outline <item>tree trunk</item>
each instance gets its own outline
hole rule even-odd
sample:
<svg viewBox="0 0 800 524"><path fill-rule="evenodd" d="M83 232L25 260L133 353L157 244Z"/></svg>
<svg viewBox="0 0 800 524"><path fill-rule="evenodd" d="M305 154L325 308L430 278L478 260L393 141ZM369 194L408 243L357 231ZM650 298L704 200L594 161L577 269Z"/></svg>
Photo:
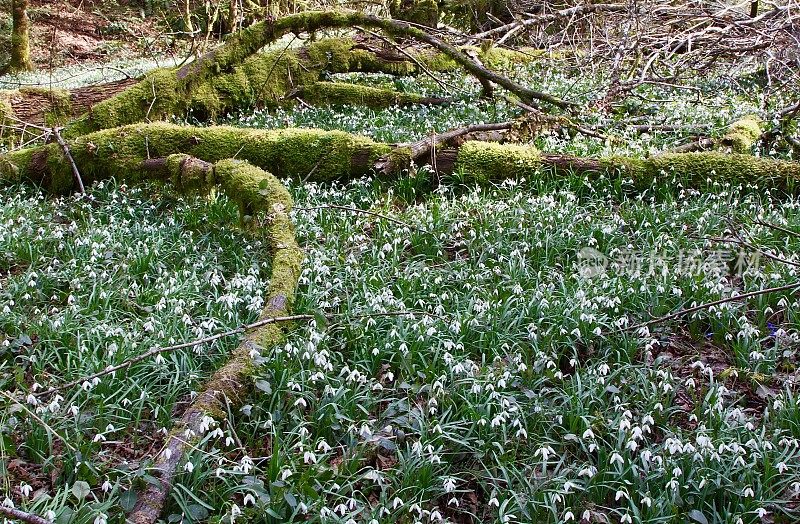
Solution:
<svg viewBox="0 0 800 524"><path fill-rule="evenodd" d="M12 21L11 58L7 68L8 72L14 73L33 70L33 65L30 55L29 32L30 21L27 14L28 0L12 0Z"/></svg>

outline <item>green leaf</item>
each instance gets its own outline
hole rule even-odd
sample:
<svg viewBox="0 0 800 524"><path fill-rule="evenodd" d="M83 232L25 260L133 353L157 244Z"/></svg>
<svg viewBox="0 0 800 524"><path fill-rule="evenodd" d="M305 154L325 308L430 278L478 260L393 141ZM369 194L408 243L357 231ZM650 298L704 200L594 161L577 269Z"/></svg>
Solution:
<svg viewBox="0 0 800 524"><path fill-rule="evenodd" d="M125 513L132 511L137 501L137 495L135 490L131 489L124 492L120 495L119 501L120 505Z"/></svg>
<svg viewBox="0 0 800 524"><path fill-rule="evenodd" d="M267 394L271 394L272 392L271 386L269 382L265 380L259 380L255 382L255 387L260 390Z"/></svg>
<svg viewBox="0 0 800 524"><path fill-rule="evenodd" d="M328 323L328 318L322 310L315 310L313 313L317 329L319 330L323 330L327 327Z"/></svg>
<svg viewBox="0 0 800 524"><path fill-rule="evenodd" d="M209 513L207 509L199 504L192 504L187 506L186 510L189 515L192 519L197 521L204 520L208 517Z"/></svg>
<svg viewBox="0 0 800 524"><path fill-rule="evenodd" d="M68 507L64 507L58 514L57 518L55 520L55 524L69 524L72 520L74 514L74 510Z"/></svg>
<svg viewBox="0 0 800 524"><path fill-rule="evenodd" d="M294 495L287 491L284 495L285 500L289 505L291 507L294 509L297 505L297 501Z"/></svg>
<svg viewBox="0 0 800 524"><path fill-rule="evenodd" d="M88 483L84 481L76 481L73 485L71 491L74 497L75 496L78 500L82 500L88 496L90 492L90 487Z"/></svg>
<svg viewBox="0 0 800 524"><path fill-rule="evenodd" d="M688 515L692 520L701 524L708 524L708 520L701 511L695 509L688 512Z"/></svg>

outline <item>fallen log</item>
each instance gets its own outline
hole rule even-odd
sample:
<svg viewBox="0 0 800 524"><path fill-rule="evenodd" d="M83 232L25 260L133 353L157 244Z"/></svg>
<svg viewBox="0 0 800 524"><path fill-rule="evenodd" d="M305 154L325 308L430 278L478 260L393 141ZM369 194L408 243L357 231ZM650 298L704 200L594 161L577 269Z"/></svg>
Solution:
<svg viewBox="0 0 800 524"><path fill-rule="evenodd" d="M68 148L86 184L115 175L133 182L153 179L153 173L148 170L148 162L174 154L187 154L211 163L228 158L240 158L280 176L320 182L356 178L376 171L388 176L399 176L413 161L425 162L431 151L423 142L394 146L344 132L306 129L258 130L220 126L193 127L162 123L129 125L92 133L68 141ZM593 176L620 176L632 179L637 186L647 186L657 179L679 177L688 185L703 185L709 180L723 180L727 182L766 182L794 192L800 175L800 163L777 160L721 151L664 154L645 159L628 157L584 158L545 154L530 146L469 141L452 143L452 139L462 136L461 131L430 138L430 144L452 144L445 148L439 147L430 162L442 174L460 172L465 181L482 184L513 178L544 176L547 171L560 175L578 173ZM31 181L54 193L71 192L74 185L73 172L62 148L56 143L0 154L0 182ZM486 130L503 128L505 123L475 128Z"/></svg>

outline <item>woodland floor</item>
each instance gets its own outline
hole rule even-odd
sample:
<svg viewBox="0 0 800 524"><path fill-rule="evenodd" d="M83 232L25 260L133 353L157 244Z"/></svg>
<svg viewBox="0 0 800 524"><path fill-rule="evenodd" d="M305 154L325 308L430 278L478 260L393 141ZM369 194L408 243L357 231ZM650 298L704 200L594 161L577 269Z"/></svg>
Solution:
<svg viewBox="0 0 800 524"><path fill-rule="evenodd" d="M703 188L681 188L679 172L638 193L625 180L543 177L480 188L463 184L458 175L442 180L428 169L392 183L366 178L346 184L292 184L297 232L306 257L295 311L338 315L332 320L298 324L285 346L262 348L256 394L218 426L212 425L176 481L167 515L170 522L233 521L232 515L258 522L558 522L588 518L587 522L796 522L800 488L800 399L797 389L799 303L792 294L775 294L738 302L629 333L624 328L683 308L756 289L800 282L796 268L712 239L736 233L798 265L800 236L755 223L758 219L800 233L800 201L770 188L711 180ZM13 390L46 378L49 386L85 376L156 346L196 339L257 318L270 266L259 238L236 228L236 208L223 197L187 199L159 186L125 186L111 180L92 187L87 196L54 199L23 186L0 188L0 390ZM0 411L0 490L18 506L42 515L53 510L58 522L121 522L149 477L146 468L171 422L237 341L231 338L142 363L53 399L43 425L18 408ZM344 129L394 143L469 124L505 120L517 111L504 103L478 100L478 84L455 73L447 78L466 92L448 107L369 109L345 107L309 107L229 116L226 124L265 128L296 126ZM712 78L697 82L694 90L643 87L634 103L596 121L611 126L635 112L644 124L693 124L719 136L734 119L757 110L757 87ZM545 151L581 155L648 155L680 143L680 133L628 135L616 143L546 134L533 141ZM591 93L595 79L574 80L564 69L536 64L520 72L548 92L580 101ZM404 90L444 95L431 80L353 75L344 80L390 84ZM598 252L608 257L606 270L587 274L579 256ZM364 318L358 315L411 310L413 315ZM325 207L331 205L371 210L381 217Z"/></svg>

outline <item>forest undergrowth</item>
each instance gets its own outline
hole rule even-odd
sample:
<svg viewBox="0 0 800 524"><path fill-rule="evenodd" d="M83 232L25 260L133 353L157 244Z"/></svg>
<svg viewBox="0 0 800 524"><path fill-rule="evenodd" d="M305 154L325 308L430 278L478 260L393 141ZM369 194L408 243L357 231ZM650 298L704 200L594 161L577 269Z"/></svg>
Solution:
<svg viewBox="0 0 800 524"><path fill-rule="evenodd" d="M681 173L668 173L642 192L621 177L554 176L543 169L536 177L477 188L459 173L444 178L426 166L394 181L368 177L345 183L290 183L297 236L306 255L294 312L314 314L317 320L297 323L285 344L255 353L256 391L242 407L206 421L206 432L181 467L165 517L170 522L449 522L795 522L800 494L800 401L797 383L799 304L794 289L731 301L678 318L644 324L690 307L770 287L799 284L800 201L760 183L736 185L710 178L702 187L687 187ZM128 186L113 180L94 185L85 196L46 198L35 189L14 185L0 190L0 390L28 390L26 406L0 400L0 458L2 498L56 522L122 522L151 476L147 468L172 422L237 342L236 336L173 352L42 398L37 392L85 377L159 346L188 342L255 320L263 305L270 263L256 232L236 228L237 208L222 195L185 198L168 187ZM720 137L735 119L761 111L757 87L720 78L698 79L691 90L643 85L617 112L596 114L592 123L610 130L629 122L626 111L651 115L635 124L688 126L685 132L617 133L615 141L542 132L530 140L547 153L647 156L673 147L698 130ZM508 102L480 100L477 81L451 73L444 80L461 88L453 103L443 107L373 109L302 106L274 111L251 110L226 117L225 123L245 127L316 127L349 131L387 142L411 141L464 125L508 120L520 112ZM571 76L536 64L516 72L537 88L584 103L598 79ZM449 94L430 79L343 75L339 79L431 95Z"/></svg>

